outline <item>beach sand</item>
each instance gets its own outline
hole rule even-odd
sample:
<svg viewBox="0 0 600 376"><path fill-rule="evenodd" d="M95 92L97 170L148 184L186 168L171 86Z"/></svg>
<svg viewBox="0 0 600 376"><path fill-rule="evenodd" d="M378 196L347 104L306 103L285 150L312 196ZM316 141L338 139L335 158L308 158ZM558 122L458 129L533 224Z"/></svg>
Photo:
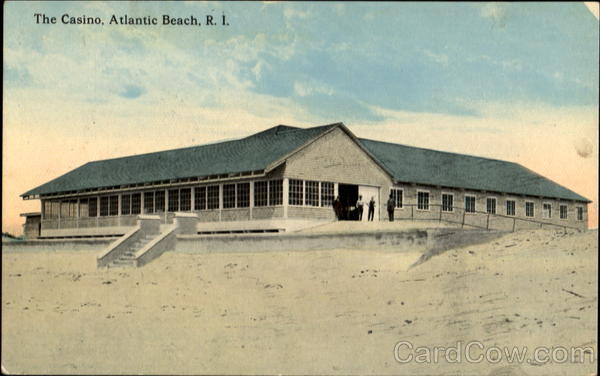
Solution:
<svg viewBox="0 0 600 376"><path fill-rule="evenodd" d="M539 230L510 234L486 244L448 251L408 270L416 255L374 250L346 250L299 252L189 254L168 252L144 268L95 269L95 252L2 252L2 366L10 373L54 373L301 374L364 374L583 375L595 372L596 362L587 357L583 363L546 364L534 363L509 364L505 359L467 363L450 363L442 357L436 363L396 362L394 348L399 341L409 341L413 347L456 346L458 342L480 341L485 348L473 347L472 359L482 355L491 346L527 346L530 353L538 346L590 347L597 356L597 231L570 233ZM402 359L412 353L403 346Z"/></svg>

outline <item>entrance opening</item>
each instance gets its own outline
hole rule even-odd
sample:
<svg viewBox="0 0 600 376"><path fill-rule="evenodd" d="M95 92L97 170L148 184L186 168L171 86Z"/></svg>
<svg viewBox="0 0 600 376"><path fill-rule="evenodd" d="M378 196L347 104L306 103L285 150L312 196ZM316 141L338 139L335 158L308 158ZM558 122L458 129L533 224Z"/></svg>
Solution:
<svg viewBox="0 0 600 376"><path fill-rule="evenodd" d="M339 217L340 220L358 220L358 213L355 206L358 199L359 193L359 185L339 184L338 189L338 193L340 198L341 206Z"/></svg>

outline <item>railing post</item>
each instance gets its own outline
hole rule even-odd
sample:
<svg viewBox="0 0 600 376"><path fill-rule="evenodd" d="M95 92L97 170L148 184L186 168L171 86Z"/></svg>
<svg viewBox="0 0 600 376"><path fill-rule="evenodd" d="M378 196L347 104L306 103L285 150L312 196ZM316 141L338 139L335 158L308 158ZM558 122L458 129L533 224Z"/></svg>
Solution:
<svg viewBox="0 0 600 376"><path fill-rule="evenodd" d="M411 220L415 221L414 220L414 206L411 205Z"/></svg>
<svg viewBox="0 0 600 376"><path fill-rule="evenodd" d="M465 222L465 220L466 210L463 210L463 215L461 228L464 228Z"/></svg>
<svg viewBox="0 0 600 376"><path fill-rule="evenodd" d="M439 221L441 224L442 218L442 207L440 204L439 209Z"/></svg>
<svg viewBox="0 0 600 376"><path fill-rule="evenodd" d="M515 232L516 222L516 218L513 218L513 225L512 232Z"/></svg>
<svg viewBox="0 0 600 376"><path fill-rule="evenodd" d="M487 217L486 229L489 231L489 226L490 212L489 214L488 212Z"/></svg>

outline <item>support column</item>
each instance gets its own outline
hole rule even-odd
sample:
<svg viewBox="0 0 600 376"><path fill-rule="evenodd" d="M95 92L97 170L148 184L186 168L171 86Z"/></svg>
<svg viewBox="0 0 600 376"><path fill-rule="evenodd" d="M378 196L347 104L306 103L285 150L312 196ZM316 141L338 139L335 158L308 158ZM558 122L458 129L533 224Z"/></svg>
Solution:
<svg viewBox="0 0 600 376"><path fill-rule="evenodd" d="M140 214L146 214L145 211L144 202L144 198L145 192L140 192Z"/></svg>
<svg viewBox="0 0 600 376"><path fill-rule="evenodd" d="M254 181L250 181L249 184L249 217L251 221L253 218L254 197Z"/></svg>
<svg viewBox="0 0 600 376"><path fill-rule="evenodd" d="M283 218L288 218L289 197L289 179L284 177L282 185L282 192L283 198L282 196L283 212Z"/></svg>
<svg viewBox="0 0 600 376"><path fill-rule="evenodd" d="M222 221L223 200L223 184L219 184L219 209L218 207L219 213L219 221Z"/></svg>
<svg viewBox="0 0 600 376"><path fill-rule="evenodd" d="M57 228L60 229L61 227L62 208L62 200L59 200L58 203L58 222Z"/></svg>
<svg viewBox="0 0 600 376"><path fill-rule="evenodd" d="M195 210L195 187L191 187L190 192L190 208L191 212L194 212Z"/></svg>
<svg viewBox="0 0 600 376"><path fill-rule="evenodd" d="M121 226L122 224L122 210L121 212L122 206L122 194L117 194L118 200L118 211L117 215L118 219L118 226ZM130 204L131 206L131 201Z"/></svg>
<svg viewBox="0 0 600 376"><path fill-rule="evenodd" d="M76 211L75 215L76 219L76 227L79 228L80 226L80 198L77 198Z"/></svg>

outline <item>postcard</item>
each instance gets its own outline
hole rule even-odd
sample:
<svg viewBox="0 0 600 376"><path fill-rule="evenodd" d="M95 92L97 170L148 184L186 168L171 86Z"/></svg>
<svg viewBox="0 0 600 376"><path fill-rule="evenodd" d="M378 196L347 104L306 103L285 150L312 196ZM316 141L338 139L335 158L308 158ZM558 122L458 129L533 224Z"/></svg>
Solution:
<svg viewBox="0 0 600 376"><path fill-rule="evenodd" d="M598 3L278 2L143 2L23 1L4 4L2 223L2 372L8 374L192 374L589 375L597 368L598 278Z"/></svg>

